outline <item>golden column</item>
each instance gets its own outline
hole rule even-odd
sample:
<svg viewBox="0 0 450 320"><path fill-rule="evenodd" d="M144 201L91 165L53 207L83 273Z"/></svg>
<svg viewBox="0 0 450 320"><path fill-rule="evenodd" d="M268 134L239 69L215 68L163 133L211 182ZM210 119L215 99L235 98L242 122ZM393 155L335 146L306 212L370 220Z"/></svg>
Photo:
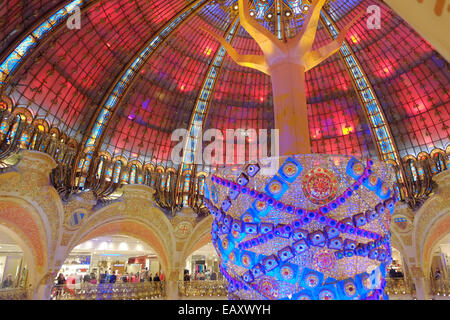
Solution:
<svg viewBox="0 0 450 320"><path fill-rule="evenodd" d="M271 76L273 95L275 128L279 130L280 143L279 150L281 155L311 154L307 112L307 104L305 90L305 72L309 70L339 51L348 31L355 21L361 17L364 11L357 15L341 32L337 38L328 44L316 50L311 50L314 41L321 10L327 0L315 0L311 5L309 13L305 20L302 31L293 38L281 41L250 17L248 1L239 0L239 15L241 25L259 45L264 55L241 55L222 37L208 30L204 29L219 41L233 60L240 65L258 70Z"/></svg>

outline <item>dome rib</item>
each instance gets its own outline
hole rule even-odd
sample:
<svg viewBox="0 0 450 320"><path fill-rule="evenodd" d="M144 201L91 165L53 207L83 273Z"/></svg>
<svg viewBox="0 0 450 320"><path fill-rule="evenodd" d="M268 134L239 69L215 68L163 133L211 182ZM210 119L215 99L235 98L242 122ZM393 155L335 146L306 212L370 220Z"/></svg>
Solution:
<svg viewBox="0 0 450 320"><path fill-rule="evenodd" d="M340 51L341 58L346 65L353 84L359 98L361 107L364 111L367 122L370 124L371 134L377 148L379 157L384 161L389 160L393 160L399 165L401 161L398 150L389 127L377 96L365 72L346 39L344 43ZM321 19L323 24L328 31L331 38L335 38L340 32L328 12L324 8Z"/></svg>
<svg viewBox="0 0 450 320"><path fill-rule="evenodd" d="M217 81L218 80L226 53L225 49L222 45L217 51L209 67L204 80L202 88L199 93L193 109L188 130L188 137L185 144L182 162L182 171L188 170L188 164L193 164L196 152L196 148L200 145L202 145L202 141L198 141L204 130L204 126L207 120L209 113L209 109ZM236 16L227 29L224 37L227 42L232 43L240 27Z"/></svg>
<svg viewBox="0 0 450 320"><path fill-rule="evenodd" d="M46 34L51 33L55 33L63 25L62 20L69 16L72 10L79 5L83 3L83 0L75 0L71 1L67 1L68 3L57 9L33 25L23 33L19 41L12 46L8 48L6 55L1 57L2 64L0 66L0 85L6 87L6 85L12 81L24 63L29 57L31 52L35 51L39 46L43 46L50 37Z"/></svg>

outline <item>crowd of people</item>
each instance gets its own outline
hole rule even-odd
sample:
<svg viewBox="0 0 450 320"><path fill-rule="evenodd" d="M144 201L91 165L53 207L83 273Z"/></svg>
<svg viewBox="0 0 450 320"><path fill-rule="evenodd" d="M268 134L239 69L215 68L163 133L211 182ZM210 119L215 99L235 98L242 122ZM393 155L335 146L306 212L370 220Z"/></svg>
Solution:
<svg viewBox="0 0 450 320"><path fill-rule="evenodd" d="M76 273L64 276L63 272L59 274L55 281L56 285L54 289L53 295L57 297L64 292L66 293L73 294L76 289L88 288L85 286L94 285L102 285L120 283L132 283L153 282L160 283L165 280L164 272L153 274L147 270L143 270L140 272L119 274L118 270L112 273L111 269L100 273L98 277L93 273L81 275Z"/></svg>
<svg viewBox="0 0 450 320"><path fill-rule="evenodd" d="M184 281L201 280L213 280L211 281L217 280L221 280L223 277L221 273L217 274L217 273L213 271L207 270L204 272L200 271L196 271L192 277L187 269L184 272Z"/></svg>
<svg viewBox="0 0 450 320"><path fill-rule="evenodd" d="M64 276L64 274L60 273L55 281L58 287L65 287L69 289L77 289L81 288L82 284L94 284L117 283L133 283L150 282L155 281L157 282L164 281L165 277L163 272L153 274L147 270L142 270L141 272L133 273L129 273L119 274L118 269L113 273L110 269L100 273L98 277L93 273L83 275L74 273Z"/></svg>

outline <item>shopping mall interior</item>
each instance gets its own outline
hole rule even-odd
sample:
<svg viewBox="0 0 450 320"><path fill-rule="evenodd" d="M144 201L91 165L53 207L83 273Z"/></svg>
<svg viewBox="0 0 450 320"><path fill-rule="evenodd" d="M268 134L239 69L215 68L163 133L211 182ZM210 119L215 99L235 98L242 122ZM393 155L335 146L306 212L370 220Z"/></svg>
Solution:
<svg viewBox="0 0 450 320"><path fill-rule="evenodd" d="M450 41L450 0L20 0L10 0L0 3L0 300L280 300L350 300L450 300Z"/></svg>

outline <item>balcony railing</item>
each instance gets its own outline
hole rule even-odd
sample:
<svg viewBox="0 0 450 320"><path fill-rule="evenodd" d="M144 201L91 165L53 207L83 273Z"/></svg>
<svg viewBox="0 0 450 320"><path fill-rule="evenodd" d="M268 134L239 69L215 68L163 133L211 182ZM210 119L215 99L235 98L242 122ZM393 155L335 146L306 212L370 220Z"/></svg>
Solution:
<svg viewBox="0 0 450 320"><path fill-rule="evenodd" d="M184 297L196 298L207 297L215 298L219 297L227 297L228 293L227 289L227 285L225 281L217 280L219 281L209 280L197 280L193 281L178 281L179 296Z"/></svg>
<svg viewBox="0 0 450 320"><path fill-rule="evenodd" d="M66 135L52 133L53 128L46 132L38 122L27 122L26 118L22 119L19 113L13 114L6 110L0 110L0 171L6 169L18 162L17 152L22 149L41 151L46 153L53 157L58 164L51 174L51 181L63 200L67 200L72 194L82 192L87 190L92 191L100 203L107 203L121 196L120 187L126 184L140 184L150 186L155 190L154 200L166 213L174 215L184 207L191 207L199 217L207 216L208 211L203 204L203 187L208 173L201 171L195 165L191 170L182 172L178 168L170 167L164 167L151 163L141 164L137 160L129 161L121 156L111 157L108 153L103 151L88 153L81 152L76 141L68 138L60 139ZM423 152L415 156L405 156L400 165L392 163L396 171L398 192L400 199L406 202L413 209L418 209L434 189L433 176L450 168L450 145L447 150L435 149L430 154Z"/></svg>
<svg viewBox="0 0 450 320"><path fill-rule="evenodd" d="M411 280L407 280L404 278L391 278L389 276L386 280L386 287L385 292L389 295L402 295L415 296L415 289L414 285Z"/></svg>
<svg viewBox="0 0 450 320"><path fill-rule="evenodd" d="M446 297L444 296L450 297L450 280L441 278L442 279L434 279L434 277L431 281L431 294L434 296L441 296Z"/></svg>
<svg viewBox="0 0 450 320"><path fill-rule="evenodd" d="M85 283L70 285L55 285L52 290L51 299L54 300L139 300L162 299L166 296L165 283L163 282L143 282L139 283L113 283L95 284Z"/></svg>
<svg viewBox="0 0 450 320"><path fill-rule="evenodd" d="M433 191L435 185L432 179L433 176L450 168L450 145L446 151L439 149L434 149L430 154L423 152L419 153L417 157L411 156L404 157L402 161L402 168L398 165L394 165L397 176L397 183L401 200L405 201L412 209L418 209ZM405 179L401 177L400 172L403 168Z"/></svg>
<svg viewBox="0 0 450 320"><path fill-rule="evenodd" d="M64 139L56 139L56 132L47 132L40 130L39 126L28 122L21 118L21 114L13 114L6 110L0 110L0 168L6 168L13 164L18 160L13 157L22 149L33 150L43 152L48 154L59 163L68 165L72 164L77 152L76 146L68 144Z"/></svg>
<svg viewBox="0 0 450 320"><path fill-rule="evenodd" d="M4 289L0 289L0 300L26 300L31 299L31 292L32 292L31 288L2 288Z"/></svg>

